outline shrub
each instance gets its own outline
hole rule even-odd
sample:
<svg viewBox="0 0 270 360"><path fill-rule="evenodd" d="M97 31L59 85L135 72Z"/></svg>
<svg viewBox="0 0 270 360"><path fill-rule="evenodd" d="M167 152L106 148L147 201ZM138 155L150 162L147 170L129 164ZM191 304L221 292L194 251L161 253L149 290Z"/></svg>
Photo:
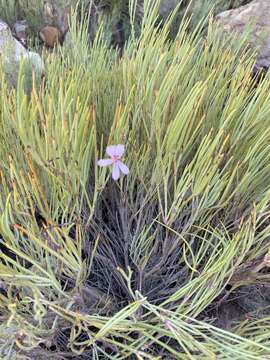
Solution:
<svg viewBox="0 0 270 360"><path fill-rule="evenodd" d="M41 86L33 87L30 97L24 91L24 78L21 70L17 90L10 91L1 72L0 137L0 167L1 183L0 206L1 261L0 266L1 291L0 296L0 354L3 359L204 359L216 358L251 359L265 358L270 354L269 333L269 313L266 308L250 313L250 320L238 319L229 330L219 327L214 318L212 309L219 306L221 300L248 284L260 286L268 282L269 218L270 111L269 75L259 82L250 76L253 63L251 54L243 51L243 44L228 45L231 40L221 40L211 24L206 38L202 40L197 31L187 33L187 22L183 22L175 41L168 41L169 20L162 29L155 27L156 9L145 10L140 39L131 36L120 58L116 50L108 48L101 28L93 45L89 48L85 26L72 25L71 45L49 55L46 61L46 78ZM97 160L103 158L107 144L121 144L126 146L124 161L130 168L130 173L116 182L111 179L110 169L97 167Z"/></svg>

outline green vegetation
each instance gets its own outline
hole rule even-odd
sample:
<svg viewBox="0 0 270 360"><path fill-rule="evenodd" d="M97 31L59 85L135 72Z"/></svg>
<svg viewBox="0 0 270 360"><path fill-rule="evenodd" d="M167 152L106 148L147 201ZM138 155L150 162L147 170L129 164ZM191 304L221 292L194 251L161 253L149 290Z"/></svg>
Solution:
<svg viewBox="0 0 270 360"><path fill-rule="evenodd" d="M0 266L0 359L234 359L267 359L270 354L270 314L267 308L250 307L248 317L236 318L229 328L219 326L213 310L244 286L255 286L261 289L269 283L268 262L270 224L269 220L270 170L270 80L268 75L261 81L250 76L253 63L253 55L243 50L244 44L232 44L232 39L222 40L211 23L205 39L201 39L199 28L188 34L189 22L183 21L175 40L168 41L171 18L161 30L155 26L157 11L149 6L145 9L140 38L131 35L120 58L118 51L107 47L105 30L100 29L90 49L85 23L77 26L73 18L70 44L46 56L46 74L41 86L34 86L30 95L24 92L24 76L22 67L17 88L11 91L0 71L0 177L1 181L0 210L1 261ZM131 172L116 183L112 180L110 169L97 167L97 160L104 157L106 145L121 143L126 145L124 160Z"/></svg>
<svg viewBox="0 0 270 360"><path fill-rule="evenodd" d="M102 17L107 16L106 22L108 25L107 33L114 35L117 31L115 27L118 21L123 22L123 28L120 30L123 31L126 39L130 34L129 4L130 0L46 0L0 0L0 9L1 19L6 21L12 26L16 20L26 19L31 31L36 35L39 29L47 23L50 23L52 19L47 19L44 16L44 3L52 4L57 8L63 8L68 5L75 7L77 3L84 6L89 6L91 2L93 7L98 14ZM177 28L180 20L187 12L192 18L191 25L195 28L199 21L207 17L211 10L215 13L245 4L252 0L165 0L161 0L160 14L166 18L178 3L179 5L178 16L173 28ZM136 22L140 22L143 14L143 6L144 0L137 0L137 7L136 16L135 18Z"/></svg>

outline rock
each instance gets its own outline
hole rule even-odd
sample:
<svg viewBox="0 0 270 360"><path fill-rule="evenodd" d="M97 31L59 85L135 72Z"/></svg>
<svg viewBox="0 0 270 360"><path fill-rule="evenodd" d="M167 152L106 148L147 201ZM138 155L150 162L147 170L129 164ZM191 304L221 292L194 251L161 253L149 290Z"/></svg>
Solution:
<svg viewBox="0 0 270 360"><path fill-rule="evenodd" d="M43 8L43 15L44 21L46 25L41 29L39 33L40 37L47 47L52 48L58 44L62 44L69 29L69 17L71 13L71 5L59 6L50 2L45 2Z"/></svg>
<svg viewBox="0 0 270 360"><path fill-rule="evenodd" d="M67 48L68 49L74 49L74 40L73 40L71 32L68 32L65 37L64 44L63 42L63 47Z"/></svg>
<svg viewBox="0 0 270 360"><path fill-rule="evenodd" d="M55 5L57 4L53 4L50 2L45 2L43 9L43 15L46 25L54 27L58 29L62 38L64 38L65 34L68 32L69 28L69 17L71 13L71 7L70 5L60 6Z"/></svg>
<svg viewBox="0 0 270 360"><path fill-rule="evenodd" d="M50 26L45 26L45 27L41 29L39 33L40 37L44 43L47 47L53 48L60 42L61 36L60 32L56 27Z"/></svg>
<svg viewBox="0 0 270 360"><path fill-rule="evenodd" d="M14 34L19 41L24 45L26 46L27 44L27 37L26 33L28 26L26 22L26 20L21 20L23 21L18 21L15 23L13 28Z"/></svg>
<svg viewBox="0 0 270 360"><path fill-rule="evenodd" d="M44 70L44 65L42 59L39 54L32 52L28 51L20 42L13 37L10 29L6 23L0 20L0 56L3 64L3 68L6 75L8 81L11 86L16 86L20 67L20 62L23 60L25 64L25 83L27 83L29 87L32 83L32 71L34 70L36 75L36 79L40 78Z"/></svg>
<svg viewBox="0 0 270 360"><path fill-rule="evenodd" d="M234 32L239 33L240 37L245 31L250 29L250 33L248 35L248 41L250 48L257 50L257 58L254 70L256 72L263 69L265 70L270 67L270 0L254 0L248 4L235 9L223 12L216 16L217 21L222 27L225 32Z"/></svg>
<svg viewBox="0 0 270 360"><path fill-rule="evenodd" d="M167 18L169 15L176 7L179 4L179 0L161 0L160 5L159 13L162 18Z"/></svg>

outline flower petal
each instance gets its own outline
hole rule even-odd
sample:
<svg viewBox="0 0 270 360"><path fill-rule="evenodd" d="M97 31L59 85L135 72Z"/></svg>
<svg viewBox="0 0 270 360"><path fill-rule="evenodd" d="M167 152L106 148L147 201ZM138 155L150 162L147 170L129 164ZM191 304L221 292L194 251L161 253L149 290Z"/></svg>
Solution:
<svg viewBox="0 0 270 360"><path fill-rule="evenodd" d="M113 160L111 159L102 159L98 161L97 164L102 167L111 165L113 162Z"/></svg>
<svg viewBox="0 0 270 360"><path fill-rule="evenodd" d="M120 177L120 169L118 163L119 162L113 164L112 177L115 181L119 179Z"/></svg>
<svg viewBox="0 0 270 360"><path fill-rule="evenodd" d="M106 152L109 156L113 157L117 156L118 157L122 157L122 156L124 153L125 149L125 145L121 144L117 144L119 145L113 145L109 146L106 148Z"/></svg>
<svg viewBox="0 0 270 360"><path fill-rule="evenodd" d="M129 169L123 162L119 161L117 163L122 173L124 173L126 176L129 172Z"/></svg>

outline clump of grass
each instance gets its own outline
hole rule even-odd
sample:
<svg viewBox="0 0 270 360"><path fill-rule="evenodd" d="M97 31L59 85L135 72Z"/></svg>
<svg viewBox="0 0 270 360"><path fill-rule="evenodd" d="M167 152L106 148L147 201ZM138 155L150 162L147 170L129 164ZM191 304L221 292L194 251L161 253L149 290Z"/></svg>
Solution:
<svg viewBox="0 0 270 360"><path fill-rule="evenodd" d="M1 72L0 137L0 176L1 180L0 211L1 258L0 267L0 354L3 359L206 359L217 357L224 359L257 359L269 356L269 312L236 322L230 331L215 326L209 308L216 306L230 284L231 291L247 282L258 285L269 282L268 263L263 261L269 250L269 167L270 109L269 76L259 83L250 76L253 64L252 54L243 51L243 43L230 47L227 40L221 40L214 26L210 25L207 36L203 41L197 31L187 33L188 22L183 22L175 40L167 41L171 18L162 29L155 27L157 12L148 2L145 9L140 38L131 37L125 47L121 58L116 50L107 47L104 34L101 28L90 49L85 25L72 24L71 45L49 55L46 61L46 79L40 87L33 87L30 95L25 94L23 71L20 76L16 90L10 91ZM125 162L130 168L129 175L114 183L108 169L97 167L97 160L103 158L107 144L126 144Z"/></svg>

